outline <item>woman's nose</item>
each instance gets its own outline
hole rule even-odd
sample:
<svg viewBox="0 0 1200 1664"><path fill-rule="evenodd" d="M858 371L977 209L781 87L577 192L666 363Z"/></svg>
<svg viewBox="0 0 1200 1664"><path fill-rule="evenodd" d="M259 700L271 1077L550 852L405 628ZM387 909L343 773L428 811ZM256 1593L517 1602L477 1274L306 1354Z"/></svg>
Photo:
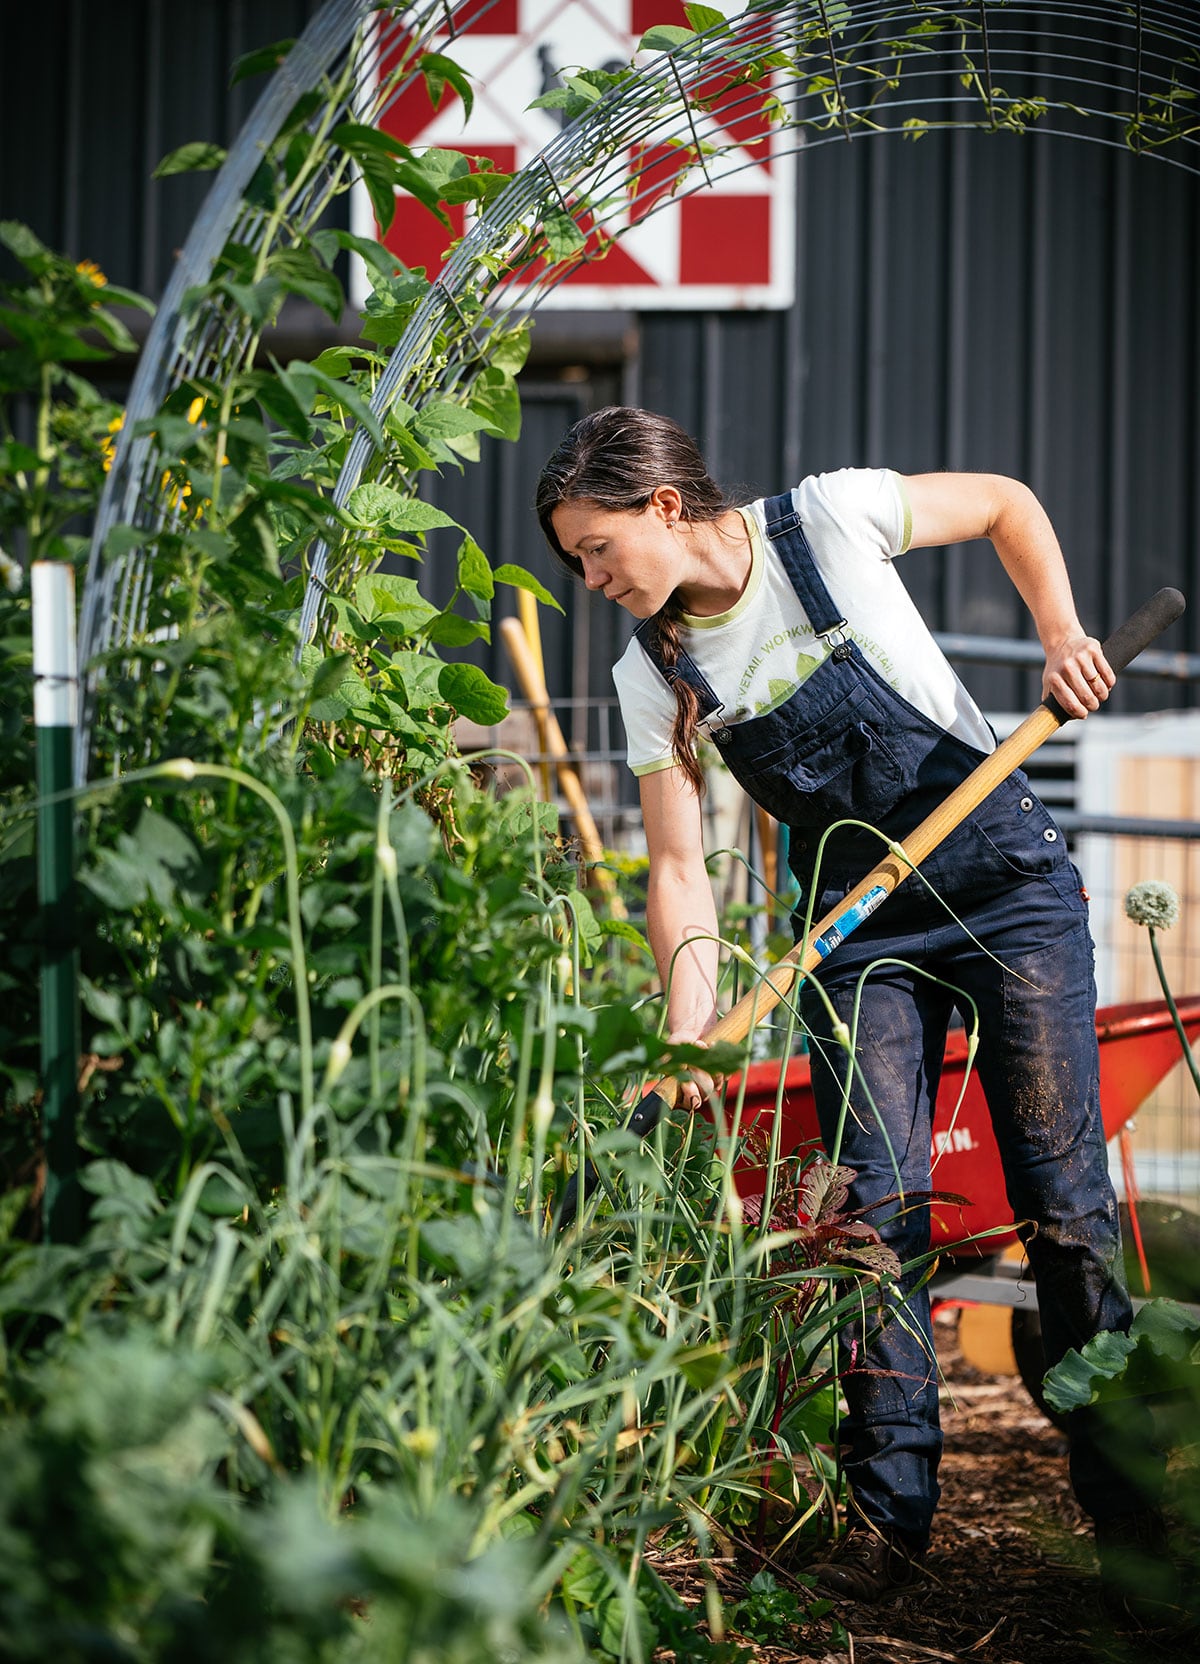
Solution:
<svg viewBox="0 0 1200 1664"><path fill-rule="evenodd" d="M598 590L604 588L608 580L608 575L602 564L593 557L582 555L581 559L585 585L589 590Z"/></svg>

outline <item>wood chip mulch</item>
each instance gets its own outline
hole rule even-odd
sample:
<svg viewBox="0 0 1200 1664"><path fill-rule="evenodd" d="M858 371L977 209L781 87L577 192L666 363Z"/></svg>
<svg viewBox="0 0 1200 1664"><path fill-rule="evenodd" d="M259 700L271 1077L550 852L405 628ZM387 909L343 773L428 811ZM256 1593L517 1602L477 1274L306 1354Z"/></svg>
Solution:
<svg viewBox="0 0 1200 1664"><path fill-rule="evenodd" d="M923 1581L876 1607L848 1603L834 1610L849 1635L844 1644L832 1634L829 1617L797 1627L788 1645L766 1644L728 1629L725 1638L743 1647L756 1664L943 1664L1158 1664L1161 1659L1200 1659L1200 1639L1116 1628L1101 1606L1090 1527L1069 1490L1066 1439L1037 1410L1017 1377L984 1375L966 1363L957 1347L955 1314L943 1314L936 1323L939 1357L945 1378L942 1418L946 1441L940 1476L943 1490ZM728 1613L763 1563L747 1545L732 1545L726 1557L712 1561L712 1572ZM657 1569L689 1605L703 1605L703 1575L693 1551L658 1559ZM791 1583L785 1567L772 1565L781 1588Z"/></svg>

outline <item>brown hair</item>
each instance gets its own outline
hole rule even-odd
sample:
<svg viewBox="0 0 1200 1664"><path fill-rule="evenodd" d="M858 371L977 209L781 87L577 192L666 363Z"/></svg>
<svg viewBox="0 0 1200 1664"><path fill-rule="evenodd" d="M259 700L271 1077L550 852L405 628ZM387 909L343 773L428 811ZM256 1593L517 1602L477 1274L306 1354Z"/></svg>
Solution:
<svg viewBox="0 0 1200 1664"><path fill-rule="evenodd" d="M586 416L572 426L546 462L537 485L534 507L551 552L574 576L583 577L582 562L562 549L551 521L554 510L565 502L586 500L610 511L642 512L658 487L670 484L680 492L684 521L715 521L735 505L710 476L694 439L670 418L639 408L608 407ZM677 708L671 743L675 759L698 793L705 789L694 749L699 702L695 691L679 676L673 685ZM656 617L655 626L665 665L675 665L682 646L678 635L682 607L674 595Z"/></svg>

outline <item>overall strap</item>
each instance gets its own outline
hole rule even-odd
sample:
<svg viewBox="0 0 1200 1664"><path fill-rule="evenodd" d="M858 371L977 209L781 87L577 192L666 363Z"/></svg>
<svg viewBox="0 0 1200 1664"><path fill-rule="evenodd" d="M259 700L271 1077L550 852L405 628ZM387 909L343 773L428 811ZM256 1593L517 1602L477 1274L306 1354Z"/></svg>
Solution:
<svg viewBox="0 0 1200 1664"><path fill-rule="evenodd" d="M657 625L659 615L655 615L639 624L634 633L642 648L672 690L676 680L681 679L694 690L699 702L697 722L706 723L723 709L723 705L693 659L681 647L675 664L668 666L664 660Z"/></svg>
<svg viewBox="0 0 1200 1664"><path fill-rule="evenodd" d="M766 535L777 549L788 576L818 637L824 638L846 628L847 621L833 602L818 568L800 518L795 509L791 491L764 500Z"/></svg>

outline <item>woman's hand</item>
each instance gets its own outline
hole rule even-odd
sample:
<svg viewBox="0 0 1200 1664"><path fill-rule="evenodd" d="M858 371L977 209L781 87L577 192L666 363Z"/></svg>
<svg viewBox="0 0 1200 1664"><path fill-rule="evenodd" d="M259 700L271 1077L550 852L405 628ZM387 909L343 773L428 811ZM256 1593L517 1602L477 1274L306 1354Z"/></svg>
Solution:
<svg viewBox="0 0 1200 1664"><path fill-rule="evenodd" d="M1048 647L1042 687L1043 697L1053 697L1069 717L1081 719L1098 709L1107 697L1117 678L1104 655L1100 642L1084 633L1080 632L1068 637L1058 644Z"/></svg>
<svg viewBox="0 0 1200 1664"><path fill-rule="evenodd" d="M714 1094L720 1095L724 1083L722 1078L693 1065L686 1075L677 1081L678 1091L676 1103L679 1108L689 1113L695 1113L702 1110ZM676 1031L669 1036L673 1042L696 1045L703 1044L703 1035L690 1032Z"/></svg>

